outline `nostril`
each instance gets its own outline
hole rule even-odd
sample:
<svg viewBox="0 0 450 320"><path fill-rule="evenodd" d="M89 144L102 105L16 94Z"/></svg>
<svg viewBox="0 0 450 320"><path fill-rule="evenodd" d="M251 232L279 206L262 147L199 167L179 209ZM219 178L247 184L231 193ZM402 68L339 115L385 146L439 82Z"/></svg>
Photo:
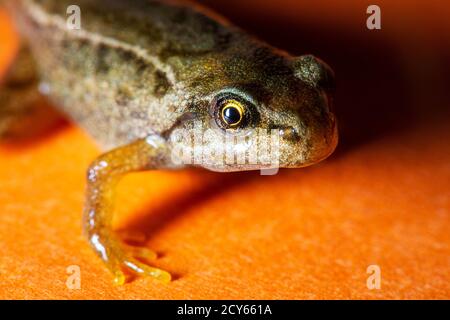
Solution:
<svg viewBox="0 0 450 320"><path fill-rule="evenodd" d="M299 135L297 131L294 127L288 126L290 127L284 127L279 129L279 135L284 139L291 141L298 141L299 139Z"/></svg>

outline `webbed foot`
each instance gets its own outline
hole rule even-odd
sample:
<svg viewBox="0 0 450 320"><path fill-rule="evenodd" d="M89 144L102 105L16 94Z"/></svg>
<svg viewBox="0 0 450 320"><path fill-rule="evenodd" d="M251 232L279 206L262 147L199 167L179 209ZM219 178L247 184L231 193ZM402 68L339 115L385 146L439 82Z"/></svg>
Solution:
<svg viewBox="0 0 450 320"><path fill-rule="evenodd" d="M115 237L111 236L101 244L100 237L96 237L94 236L91 242L95 249L98 250L101 257L114 276L114 283L118 285L122 285L126 282L127 276L138 276L151 277L167 283L171 281L171 276L168 272L152 266L149 263L157 258L157 254L153 251L147 248L143 247L132 246L124 243ZM102 246L104 250L101 249Z"/></svg>

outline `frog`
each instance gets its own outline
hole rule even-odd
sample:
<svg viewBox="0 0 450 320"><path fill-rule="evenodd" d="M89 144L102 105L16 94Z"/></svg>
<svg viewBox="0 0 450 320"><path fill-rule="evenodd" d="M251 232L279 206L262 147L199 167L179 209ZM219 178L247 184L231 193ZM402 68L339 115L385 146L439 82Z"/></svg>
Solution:
<svg viewBox="0 0 450 320"><path fill-rule="evenodd" d="M238 171L306 167L326 159L336 149L338 138L337 122L333 105L335 73L325 62L311 54L295 55L274 47L239 28L220 15L194 2L154 0L3 0L4 4L11 14L24 41L26 50L35 62L38 86L34 80L33 86L55 106L89 134L103 152L87 168L86 193L83 216L83 230L92 249L110 271L116 284L123 285L130 276L149 277L165 282L171 282L171 273L153 266L158 254L144 246L131 245L124 241L113 228L115 190L121 179L129 173L151 170L177 170L193 166L224 173ZM224 160L219 148L230 150L242 155L271 145L276 139L276 163L269 161L236 162ZM181 146L186 154L201 152L201 161L188 162L179 151ZM79 28L72 28L68 20L75 7L79 11ZM201 139L182 139L194 131L200 133Z"/></svg>

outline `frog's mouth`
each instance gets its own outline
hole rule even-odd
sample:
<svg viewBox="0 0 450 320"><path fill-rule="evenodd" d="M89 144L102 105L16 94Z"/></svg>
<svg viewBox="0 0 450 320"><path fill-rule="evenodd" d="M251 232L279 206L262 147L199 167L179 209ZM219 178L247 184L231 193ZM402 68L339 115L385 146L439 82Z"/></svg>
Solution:
<svg viewBox="0 0 450 320"><path fill-rule="evenodd" d="M295 146L287 144L286 148L281 153L281 167L286 168L298 168L310 166L318 163L329 157L336 149L338 142L338 131L337 122L333 114L329 113L329 124L322 129L307 136L304 141L301 141Z"/></svg>

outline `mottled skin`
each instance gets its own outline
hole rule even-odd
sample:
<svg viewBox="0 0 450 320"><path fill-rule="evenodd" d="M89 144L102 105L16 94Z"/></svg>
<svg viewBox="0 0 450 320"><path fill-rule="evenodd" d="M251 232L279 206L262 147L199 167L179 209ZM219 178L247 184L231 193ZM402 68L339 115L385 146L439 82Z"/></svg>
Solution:
<svg viewBox="0 0 450 320"><path fill-rule="evenodd" d="M276 130L280 138L279 167L301 167L313 164L327 157L335 148L337 141L335 118L330 108L333 77L330 69L320 60L308 55L295 58L253 38L214 15L191 4L138 0L16 0L7 2L24 37L28 39L34 56L39 66L42 91L76 122L85 128L104 149L113 150L101 156L91 165L88 175L88 189L84 223L87 236L94 249L114 274L117 284L125 281L124 269L133 273L152 276L164 280L170 280L168 272L150 267L135 258L154 258L154 253L142 248L132 248L123 244L111 230L113 194L115 185L124 174L139 170L180 167L174 160L171 151L175 142L174 132L181 129L218 129L213 137L195 147L208 151L222 143L225 136L238 135L248 129ZM245 122L231 131L220 126L216 110L218 96L230 97L243 103L245 107ZM212 156L199 166L224 172L264 168L268 166L253 164L225 164ZM66 25L68 5L78 5L81 9L82 30L69 30ZM249 144L260 145L270 142L249 136L245 144L236 146L245 151Z"/></svg>

